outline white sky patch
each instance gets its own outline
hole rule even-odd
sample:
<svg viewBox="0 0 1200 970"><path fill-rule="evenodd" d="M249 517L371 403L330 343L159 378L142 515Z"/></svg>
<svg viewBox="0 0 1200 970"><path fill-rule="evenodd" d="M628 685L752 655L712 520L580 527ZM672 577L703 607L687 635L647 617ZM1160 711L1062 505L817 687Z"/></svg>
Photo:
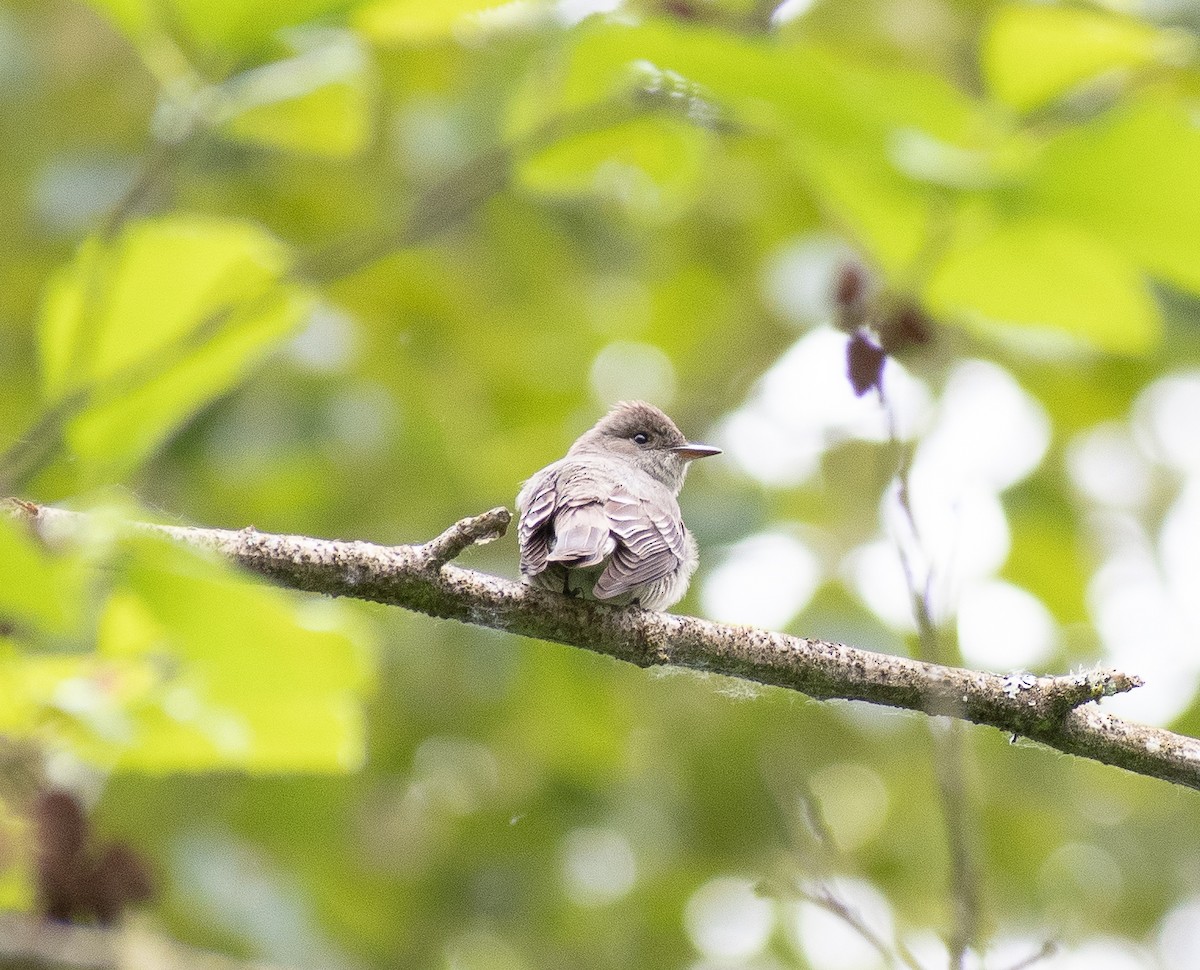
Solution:
<svg viewBox="0 0 1200 970"><path fill-rule="evenodd" d="M1062 950L1052 958L1038 962L1037 967L1047 970L1159 970L1160 966L1148 950L1127 940L1113 937L1101 937L1089 941L1081 946Z"/></svg>
<svg viewBox="0 0 1200 970"><path fill-rule="evenodd" d="M1191 481L1178 497L1165 516L1159 538L1159 550L1167 586L1178 609L1182 611L1190 623L1196 643L1200 643L1200 476Z"/></svg>
<svg viewBox="0 0 1200 970"><path fill-rule="evenodd" d="M800 438L787 429L748 406L731 413L717 425L712 437L746 474L765 485L784 488L801 484L810 478L817 470L823 450L821 443L810 438Z"/></svg>
<svg viewBox="0 0 1200 970"><path fill-rule="evenodd" d="M811 903L801 903L796 906L794 928L797 950L811 965L814 970L875 970L884 966L881 955L841 918ZM828 883L834 895L849 907L881 938L889 944L893 939L893 917L890 905L874 886L862 880L838 879Z"/></svg>
<svg viewBox="0 0 1200 970"><path fill-rule="evenodd" d="M719 961L745 960L763 952L775 924L775 903L755 893L753 883L743 878L723 876L711 879L699 887L687 902L684 913L685 930L695 947L708 958Z"/></svg>
<svg viewBox="0 0 1200 970"><path fill-rule="evenodd" d="M915 630L912 601L901 562L893 542L881 539L855 548L843 560L843 573L862 602L886 624L896 629L908 632Z"/></svg>
<svg viewBox="0 0 1200 970"><path fill-rule="evenodd" d="M816 469L821 455L829 446L851 439L885 442L889 437L887 416L873 393L856 398L846 375L846 335L825 325L804 335L768 370L745 404L718 426L715 438L747 475L769 486L793 486L803 483ZM931 409L931 396L925 384L908 373L902 366L889 358L884 369L884 386L896 415L897 431L901 439L911 439L924 424Z"/></svg>
<svg viewBox="0 0 1200 970"><path fill-rule="evenodd" d="M1188 371L1162 378L1154 382L1139 396L1134 405L1135 426L1139 433L1139 440L1155 459L1182 471L1200 474L1200 371Z"/></svg>
<svg viewBox="0 0 1200 970"><path fill-rule="evenodd" d="M790 22L804 15L813 5L816 0L785 0L772 12L771 23L776 26Z"/></svg>
<svg viewBox="0 0 1200 970"><path fill-rule="evenodd" d="M636 881L636 861L632 847L625 835L615 830L603 828L579 828L568 833L562 851L562 872L567 893L575 904L586 907L596 907L613 903L627 895Z"/></svg>
<svg viewBox="0 0 1200 970"><path fill-rule="evenodd" d="M618 341L605 346L595 359L590 370L590 380L593 392L598 401L607 406L622 400L649 400L662 408L668 408L675 396L676 382L674 367L668 356L659 348L649 344L625 341Z"/></svg>
<svg viewBox="0 0 1200 970"><path fill-rule="evenodd" d="M810 549L793 536L780 532L766 532L749 537L729 549L724 560L707 574L701 593L702 610L709 619L775 629L783 628L806 606L816 589L821 577L819 561Z"/></svg>
<svg viewBox="0 0 1200 970"><path fill-rule="evenodd" d="M765 301L781 316L799 326L808 327L830 318L834 311L835 280L840 267L855 260L852 251L842 242L834 237L810 236L778 248L767 260L763 269L761 284Z"/></svg>
<svg viewBox="0 0 1200 970"><path fill-rule="evenodd" d="M1093 502L1117 508L1140 509L1146 505L1153 482L1153 471L1143 452L1139 449L1131 428L1124 422L1115 421L1101 424L1076 435L1068 447L1066 455L1068 472L1075 487L1084 497Z"/></svg>
<svg viewBox="0 0 1200 970"><path fill-rule="evenodd" d="M920 443L914 466L927 462L936 468L936 475L956 484L981 486L1001 491L1027 477L1042 461L1050 442L1051 424L1042 406L1022 389L1006 370L988 362L972 360L959 364L950 376L940 401L935 425Z"/></svg>
<svg viewBox="0 0 1200 970"><path fill-rule="evenodd" d="M622 5L622 0L560 0L554 5L559 21L565 26L571 26L594 14L616 12Z"/></svg>
<svg viewBox="0 0 1200 970"><path fill-rule="evenodd" d="M965 591L958 605L957 621L959 645L967 666L1000 672L1037 667L1049 657L1057 638L1057 626L1052 615L1040 599L1023 589L1000 580L986 580L970 585Z"/></svg>
<svg viewBox="0 0 1200 970"><path fill-rule="evenodd" d="M944 619L953 613L964 589L972 583L992 575L1006 560L1010 546L1010 535L1006 517L996 492L977 486L968 488L941 473L940 466L924 461L913 467L910 476L910 501L918 532L914 533L909 518L900 505L897 488L893 487L884 495L881 513L894 555L899 560L898 544L907 550L913 581L918 591L928 589L931 610L936 620Z"/></svg>
<svg viewBox="0 0 1200 970"><path fill-rule="evenodd" d="M912 521L900 502L896 485L883 496L880 514L886 539L861 546L846 557L843 567L860 599L884 622L905 632L914 629L911 593L898 548L906 550L915 589L928 592L935 620L953 615L965 590L992 576L1009 555L1010 535L999 492L1029 475L1042 461L1050 443L1050 422L1041 407L1000 367L981 361L968 361L958 366L950 377L930 429L918 446L908 476ZM1045 656L1045 626L1037 621L1032 607L1021 614L1034 640L1027 646L1034 656ZM990 620L979 612L989 602L986 598L973 604L970 633L980 657L989 649L975 631L983 631ZM1006 669L1032 661L1014 658L997 666Z"/></svg>
<svg viewBox="0 0 1200 970"><path fill-rule="evenodd" d="M1135 524L1122 519L1106 526L1110 533L1122 528L1135 534L1112 553L1092 577L1088 590L1089 611L1103 643L1108 660L1117 668L1136 672L1146 680L1145 687L1105 700L1105 710L1154 725L1166 725L1189 705L1200 681L1200 657L1196 649L1196 635L1183 618L1162 579L1147 540Z"/></svg>
<svg viewBox="0 0 1200 970"><path fill-rule="evenodd" d="M941 935L933 929L919 928L904 933L903 943L920 967L941 967L950 965L949 953ZM1002 961L997 966L1007 966ZM1030 952L1035 952L1038 947L1034 947ZM1015 965L1015 959L1009 962Z"/></svg>
<svg viewBox="0 0 1200 970"><path fill-rule="evenodd" d="M1162 919L1157 941L1163 967L1185 967L1200 951L1200 897L1193 897L1170 910Z"/></svg>

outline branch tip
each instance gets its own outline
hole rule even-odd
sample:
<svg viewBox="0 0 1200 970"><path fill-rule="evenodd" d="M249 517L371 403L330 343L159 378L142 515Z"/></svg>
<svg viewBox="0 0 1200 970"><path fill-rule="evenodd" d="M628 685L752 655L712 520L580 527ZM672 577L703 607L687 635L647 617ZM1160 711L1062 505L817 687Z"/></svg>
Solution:
<svg viewBox="0 0 1200 970"><path fill-rule="evenodd" d="M423 544L419 547L430 568L439 568L455 558L470 546L485 544L504 536L512 518L511 512L505 507L497 507L479 515L465 518L456 523L435 538Z"/></svg>

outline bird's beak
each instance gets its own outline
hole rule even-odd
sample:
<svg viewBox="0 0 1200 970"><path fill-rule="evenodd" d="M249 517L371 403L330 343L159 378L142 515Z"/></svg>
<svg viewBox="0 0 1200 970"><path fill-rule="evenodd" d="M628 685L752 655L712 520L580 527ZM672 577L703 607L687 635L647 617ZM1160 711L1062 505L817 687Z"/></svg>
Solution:
<svg viewBox="0 0 1200 970"><path fill-rule="evenodd" d="M721 454L722 450L716 447L689 442L683 445L674 447L671 450L675 453L680 455L686 460L693 460L699 458Z"/></svg>

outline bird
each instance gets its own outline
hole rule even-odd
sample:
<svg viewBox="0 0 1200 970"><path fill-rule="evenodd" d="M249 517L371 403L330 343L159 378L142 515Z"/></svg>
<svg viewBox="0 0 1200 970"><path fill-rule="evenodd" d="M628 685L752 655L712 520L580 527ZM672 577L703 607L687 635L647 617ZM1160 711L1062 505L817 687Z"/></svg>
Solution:
<svg viewBox="0 0 1200 970"><path fill-rule="evenodd" d="M641 401L620 402L572 444L565 457L541 469L525 482L517 498L521 577L527 584L618 606L636 605L648 610L666 610L682 598L698 563L697 543L683 521L677 498L692 460L721 453L720 448L689 442L669 417L657 407Z"/></svg>

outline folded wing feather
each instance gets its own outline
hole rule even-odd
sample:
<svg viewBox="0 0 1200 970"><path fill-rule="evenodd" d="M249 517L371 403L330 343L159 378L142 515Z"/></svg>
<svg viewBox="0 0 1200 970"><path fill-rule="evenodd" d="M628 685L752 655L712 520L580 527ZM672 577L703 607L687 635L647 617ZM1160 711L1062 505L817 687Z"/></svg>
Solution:
<svg viewBox="0 0 1200 970"><path fill-rule="evenodd" d="M686 556L687 540L675 497L658 488L651 479L614 481L607 469L576 460L550 466L528 481L518 497L521 572L532 577L544 571L551 562L571 568L596 567L608 560L592 591L598 599L612 599L672 575Z"/></svg>

